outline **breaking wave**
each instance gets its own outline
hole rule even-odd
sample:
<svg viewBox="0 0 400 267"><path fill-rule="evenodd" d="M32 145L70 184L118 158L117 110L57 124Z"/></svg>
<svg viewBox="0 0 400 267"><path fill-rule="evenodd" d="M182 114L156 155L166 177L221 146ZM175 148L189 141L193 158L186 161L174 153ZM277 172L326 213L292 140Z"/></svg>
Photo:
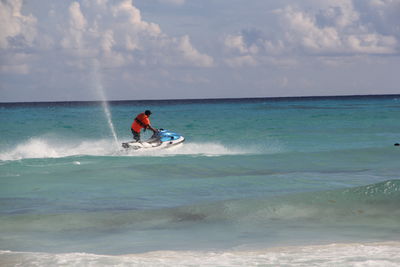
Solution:
<svg viewBox="0 0 400 267"><path fill-rule="evenodd" d="M0 258L6 266L14 266L34 263L40 266L56 266L60 265L81 266L170 266L178 267L189 266L304 266L397 266L400 259L400 242L381 242L379 243L364 243L338 244L311 246L284 247L260 250L244 251L210 251L206 252L198 251L159 251L137 254L120 255L116 256L81 253L52 254L48 253L36 253L22 252L0 251Z"/></svg>

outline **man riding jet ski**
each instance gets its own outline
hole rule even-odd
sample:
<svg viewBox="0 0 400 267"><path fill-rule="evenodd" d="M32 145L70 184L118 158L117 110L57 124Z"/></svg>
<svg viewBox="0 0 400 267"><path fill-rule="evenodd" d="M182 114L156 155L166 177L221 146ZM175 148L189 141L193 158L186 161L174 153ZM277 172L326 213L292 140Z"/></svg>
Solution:
<svg viewBox="0 0 400 267"><path fill-rule="evenodd" d="M154 134L158 131L152 127L150 123L150 115L153 113L149 110L146 110L146 111L137 115L133 122L131 126L131 131L133 135L133 139L137 141L138 143L140 140L140 132L142 128L143 128L145 132L147 128L153 131L153 135Z"/></svg>
<svg viewBox="0 0 400 267"><path fill-rule="evenodd" d="M152 114L150 110L146 110L145 112L141 113L137 116L132 124L131 129L133 136L134 141L122 143L122 147L127 148L135 149L136 150L140 149L155 148L166 148L180 144L185 140L183 136L164 129L157 130L151 126L149 117ZM143 127L144 130L149 129L153 131L153 135L149 139L145 141L140 141L140 132Z"/></svg>

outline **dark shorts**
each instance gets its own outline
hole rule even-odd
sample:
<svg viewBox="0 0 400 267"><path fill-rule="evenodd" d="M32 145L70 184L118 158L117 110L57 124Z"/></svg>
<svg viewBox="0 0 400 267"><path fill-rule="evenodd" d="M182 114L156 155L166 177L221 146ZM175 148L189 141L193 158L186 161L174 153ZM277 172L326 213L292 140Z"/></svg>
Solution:
<svg viewBox="0 0 400 267"><path fill-rule="evenodd" d="M138 133L131 128L131 131L133 135L133 139L137 141L137 142L140 141L140 133Z"/></svg>

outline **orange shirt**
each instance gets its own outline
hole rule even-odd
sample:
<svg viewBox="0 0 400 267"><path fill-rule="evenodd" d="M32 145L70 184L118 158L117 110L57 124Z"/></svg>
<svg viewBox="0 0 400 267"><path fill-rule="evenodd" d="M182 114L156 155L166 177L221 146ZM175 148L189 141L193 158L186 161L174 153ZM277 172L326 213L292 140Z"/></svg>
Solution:
<svg viewBox="0 0 400 267"><path fill-rule="evenodd" d="M148 116L144 113L140 113L135 119L132 124L131 128L136 132L138 133L140 132L142 128L146 128L150 125L150 121Z"/></svg>

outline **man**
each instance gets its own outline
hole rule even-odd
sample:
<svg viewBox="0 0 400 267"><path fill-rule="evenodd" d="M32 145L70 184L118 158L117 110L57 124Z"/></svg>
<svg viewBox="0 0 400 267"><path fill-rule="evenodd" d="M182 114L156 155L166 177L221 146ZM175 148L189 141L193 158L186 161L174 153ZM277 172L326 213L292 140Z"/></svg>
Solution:
<svg viewBox="0 0 400 267"><path fill-rule="evenodd" d="M155 132L156 134L157 130L151 126L149 117L152 114L150 110L146 110L145 112L139 114L134 120L132 124L131 129L133 135L133 139L137 141L135 142L139 142L140 140L140 132L142 128L152 130L154 134Z"/></svg>

